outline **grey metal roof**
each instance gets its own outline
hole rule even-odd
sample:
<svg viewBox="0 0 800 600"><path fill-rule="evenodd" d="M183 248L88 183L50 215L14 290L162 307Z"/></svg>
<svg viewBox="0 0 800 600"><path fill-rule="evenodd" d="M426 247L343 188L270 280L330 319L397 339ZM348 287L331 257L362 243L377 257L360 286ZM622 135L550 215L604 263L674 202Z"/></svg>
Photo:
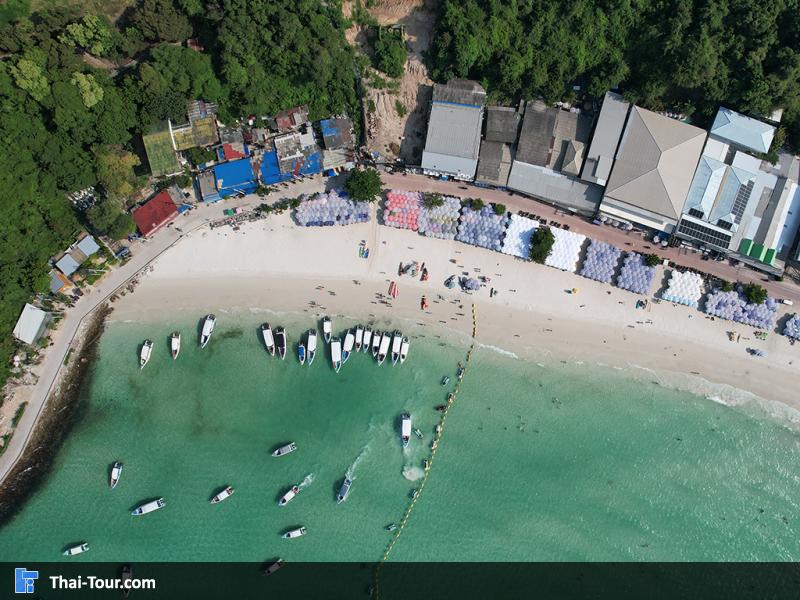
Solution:
<svg viewBox="0 0 800 600"><path fill-rule="evenodd" d="M50 317L48 313L30 304L26 304L13 330L14 337L27 344L34 344L44 331Z"/></svg>
<svg viewBox="0 0 800 600"><path fill-rule="evenodd" d="M522 114L512 107L491 106L486 109L487 116L486 119L486 128L485 137L486 141L495 142L500 142L512 144L516 142L522 118Z"/></svg>
<svg viewBox="0 0 800 600"><path fill-rule="evenodd" d="M476 160L479 153L479 149L483 108L442 103L435 103L432 105L425 147L425 153L437 154Z"/></svg>
<svg viewBox="0 0 800 600"><path fill-rule="evenodd" d="M753 118L744 115L724 107L720 107L710 130L713 135L754 152L763 153L768 152L775 132L775 127Z"/></svg>
<svg viewBox="0 0 800 600"><path fill-rule="evenodd" d="M482 107L485 105L486 93L484 89L478 82L464 79L452 79L446 84L434 84L433 93L433 103L442 102L471 105Z"/></svg>
<svg viewBox="0 0 800 600"><path fill-rule="evenodd" d="M77 242L76 246L85 256L89 257L98 252L100 248L95 239L91 235L87 235Z"/></svg>
<svg viewBox="0 0 800 600"><path fill-rule="evenodd" d="M54 264L64 275L69 276L73 274L80 267L80 263L78 263L70 254L66 254Z"/></svg>
<svg viewBox="0 0 800 600"><path fill-rule="evenodd" d="M608 180L616 151L623 130L630 105L622 99L621 95L611 92L607 92L604 99L591 142L586 155L581 175L583 180L604 185Z"/></svg>
<svg viewBox="0 0 800 600"><path fill-rule="evenodd" d="M508 182L508 187L534 197L565 207L574 209L584 214L594 214L602 197L602 188L597 185L584 182L577 178L558 173L548 168L533 165L515 160L512 167Z"/></svg>
<svg viewBox="0 0 800 600"><path fill-rule="evenodd" d="M477 165L477 159L466 158L431 152L427 151L423 151L422 164L423 169L426 170L450 174L469 179L474 178Z"/></svg>
<svg viewBox="0 0 800 600"><path fill-rule="evenodd" d="M549 164L558 109L550 107L538 100L527 103L518 143L516 160L532 165L545 166Z"/></svg>
<svg viewBox="0 0 800 600"><path fill-rule="evenodd" d="M584 158L585 145L589 139L592 123L591 118L585 115L565 110L558 110L554 132L554 142L549 164L550 168L575 175L579 174Z"/></svg>
<svg viewBox="0 0 800 600"><path fill-rule="evenodd" d="M475 180L500 186L505 186L507 183L513 159L513 155L511 145L500 142L490 141L483 140L481 147Z"/></svg>

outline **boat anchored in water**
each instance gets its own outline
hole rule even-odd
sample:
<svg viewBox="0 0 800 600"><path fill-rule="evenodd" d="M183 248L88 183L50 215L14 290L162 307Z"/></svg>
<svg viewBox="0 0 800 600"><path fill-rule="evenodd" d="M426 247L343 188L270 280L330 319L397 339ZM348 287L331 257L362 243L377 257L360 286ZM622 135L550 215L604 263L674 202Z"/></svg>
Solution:
<svg viewBox="0 0 800 600"><path fill-rule="evenodd" d="M145 503L139 506L130 513L134 516L139 516L153 512L162 508L165 506L165 501L163 497Z"/></svg>
<svg viewBox="0 0 800 600"><path fill-rule="evenodd" d="M298 359L301 365L304 365L306 358L306 350L305 346L302 342L298 344Z"/></svg>
<svg viewBox="0 0 800 600"><path fill-rule="evenodd" d="M274 333L276 342L277 350L280 359L285 359L287 342L286 337L285 331L283 327L276 328Z"/></svg>
<svg viewBox="0 0 800 600"><path fill-rule="evenodd" d="M285 532L282 536L285 539L292 539L300 537L306 535L307 531L305 527L301 527L292 529Z"/></svg>
<svg viewBox="0 0 800 600"><path fill-rule="evenodd" d="M264 575L271 575L284 566L284 562L282 558L277 558L277 559L268 564L264 569Z"/></svg>
<svg viewBox="0 0 800 600"><path fill-rule="evenodd" d="M342 356L342 362L346 363L350 356L353 350L355 340L355 336L351 330L348 330L345 336L343 347Z"/></svg>
<svg viewBox="0 0 800 600"><path fill-rule="evenodd" d="M402 340L399 359L400 364L403 364L407 358L410 347L410 343L408 337L403 337Z"/></svg>
<svg viewBox="0 0 800 600"><path fill-rule="evenodd" d="M404 412L401 416L401 438L403 447L407 447L410 439L411 431L411 417L408 412Z"/></svg>
<svg viewBox="0 0 800 600"><path fill-rule="evenodd" d="M297 485L293 485L280 499L278 502L278 506L284 506L290 502L299 493L300 489Z"/></svg>
<svg viewBox="0 0 800 600"><path fill-rule="evenodd" d="M402 336L399 331L395 331L393 335L392 343L391 358L391 362L392 366L396 365L399 360L402 343Z"/></svg>
<svg viewBox="0 0 800 600"><path fill-rule="evenodd" d="M386 358L389 351L390 341L391 343L390 333L384 332L381 338L377 359L379 365L382 365Z"/></svg>
<svg viewBox="0 0 800 600"><path fill-rule="evenodd" d="M323 320L322 324L323 334L323 338L326 343L330 343L332 335L332 324L330 319L326 316Z"/></svg>
<svg viewBox="0 0 800 600"><path fill-rule="evenodd" d="M114 489L117 485L121 476L123 466L123 462L117 461L113 464L110 474L109 481L110 489Z"/></svg>
<svg viewBox="0 0 800 600"><path fill-rule="evenodd" d="M200 347L205 348L209 341L214 329L216 320L215 315L209 313L205 318L202 328L200 338Z"/></svg>
<svg viewBox="0 0 800 600"><path fill-rule="evenodd" d="M347 498L350 492L350 489L352 484L352 480L346 477L343 482L341 487L337 495L337 504L344 502Z"/></svg>
<svg viewBox="0 0 800 600"><path fill-rule="evenodd" d="M371 348L372 335L372 331L369 327L364 331L363 338L363 350L365 353L369 353Z"/></svg>
<svg viewBox="0 0 800 600"><path fill-rule="evenodd" d="M294 442L289 443L281 446L274 450L271 454L274 457L280 457L295 451L298 448Z"/></svg>
<svg viewBox="0 0 800 600"><path fill-rule="evenodd" d="M62 556L73 556L84 553L89 550L89 545L85 542L72 546L63 551Z"/></svg>
<svg viewBox="0 0 800 600"><path fill-rule="evenodd" d="M269 323L264 322L261 326L262 337L264 341L266 349L270 355L275 356L275 345L273 333Z"/></svg>
<svg viewBox="0 0 800 600"><path fill-rule="evenodd" d="M309 329L307 336L307 360L309 367L312 364L315 356L317 341L317 333L315 329Z"/></svg>
<svg viewBox="0 0 800 600"><path fill-rule="evenodd" d="M221 502L225 500L234 494L234 488L230 486L226 486L223 490L214 495L210 501L211 504L216 504Z"/></svg>
<svg viewBox="0 0 800 600"><path fill-rule="evenodd" d="M153 342L150 340L145 340L140 351L140 369L143 369L150 359L153 345Z"/></svg>
<svg viewBox="0 0 800 600"><path fill-rule="evenodd" d="M181 336L180 332L174 331L171 335L170 341L171 353L173 359L176 360L180 352L181 346Z"/></svg>
<svg viewBox="0 0 800 600"><path fill-rule="evenodd" d="M354 348L356 353L361 352L363 342L364 330L362 326L358 325L355 332L355 344Z"/></svg>
<svg viewBox="0 0 800 600"><path fill-rule="evenodd" d="M337 374L339 372L342 365L342 355L341 340L338 338L333 338L331 341L331 354L332 364L335 371Z"/></svg>
<svg viewBox="0 0 800 600"><path fill-rule="evenodd" d="M459 361L458 365L457 374L458 381L462 381L465 371L465 370L461 363Z"/></svg>
<svg viewBox="0 0 800 600"><path fill-rule="evenodd" d="M376 358L378 354L382 336L380 331L375 331L373 335L372 342L372 346L371 350L372 356Z"/></svg>

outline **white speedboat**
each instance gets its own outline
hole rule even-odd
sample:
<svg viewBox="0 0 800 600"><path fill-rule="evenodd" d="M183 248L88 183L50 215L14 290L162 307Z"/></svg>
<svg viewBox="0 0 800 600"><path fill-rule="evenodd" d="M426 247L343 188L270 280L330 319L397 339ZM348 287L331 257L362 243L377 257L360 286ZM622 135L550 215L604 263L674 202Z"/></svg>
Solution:
<svg viewBox="0 0 800 600"><path fill-rule="evenodd" d="M84 542L73 546L72 546L63 551L62 556L74 556L85 552L89 550L89 544Z"/></svg>
<svg viewBox="0 0 800 600"><path fill-rule="evenodd" d="M278 502L278 506L284 506L290 502L290 501L296 497L300 490L298 486L294 485L282 496Z"/></svg>
<svg viewBox="0 0 800 600"><path fill-rule="evenodd" d="M212 313L206 316L202 327L200 339L200 347L203 348L207 345L213 332L215 325L216 318Z"/></svg>
<svg viewBox="0 0 800 600"><path fill-rule="evenodd" d="M391 340L390 334L385 332L381 338L377 359L379 365L383 364L386 358L388 353Z"/></svg>
<svg viewBox="0 0 800 600"><path fill-rule="evenodd" d="M294 442L289 443L284 445L276 449L271 453L273 457L280 457L295 451L298 448Z"/></svg>
<svg viewBox="0 0 800 600"><path fill-rule="evenodd" d="M407 337L403 337L400 350L400 355L399 360L400 364L403 364L407 358L410 347L410 343Z"/></svg>
<svg viewBox="0 0 800 600"><path fill-rule="evenodd" d="M342 362L346 363L350 356L352 352L354 347L355 337L352 331L348 330L345 336L343 347L342 356Z"/></svg>
<svg viewBox="0 0 800 600"><path fill-rule="evenodd" d="M298 359L301 365L301 366L305 364L306 356L306 350L305 346L302 342L298 344Z"/></svg>
<svg viewBox="0 0 800 600"><path fill-rule="evenodd" d="M375 331L373 335L371 352L373 357L377 357L379 351L379 347L381 342L381 331Z"/></svg>
<svg viewBox="0 0 800 600"><path fill-rule="evenodd" d="M277 327L274 332L278 355L282 360L285 359L287 343L285 331L283 327Z"/></svg>
<svg viewBox="0 0 800 600"><path fill-rule="evenodd" d="M351 484L352 486L352 480L348 478L345 478L341 487L337 495L337 504L344 502L347 498L350 492Z"/></svg>
<svg viewBox="0 0 800 600"><path fill-rule="evenodd" d="M123 463L117 460L112 467L110 474L109 481L110 488L113 490L117 485L121 476L122 469L123 467Z"/></svg>
<svg viewBox="0 0 800 600"><path fill-rule="evenodd" d="M143 369L150 359L153 345L153 342L150 340L145 340L140 351L140 369Z"/></svg>
<svg viewBox="0 0 800 600"><path fill-rule="evenodd" d="M404 412L401 416L401 437L403 448L407 446L409 442L411 433L411 417L408 412Z"/></svg>
<svg viewBox="0 0 800 600"><path fill-rule="evenodd" d="M172 359L176 360L180 352L181 346L181 333L176 331L171 334L170 342Z"/></svg>
<svg viewBox="0 0 800 600"><path fill-rule="evenodd" d="M358 325L355 332L355 344L354 348L356 353L361 352L362 345L363 341L364 331L362 326Z"/></svg>
<svg viewBox="0 0 800 600"><path fill-rule="evenodd" d="M307 336L307 360L309 367L312 364L315 356L317 341L317 333L315 329L309 329Z"/></svg>
<svg viewBox="0 0 800 600"><path fill-rule="evenodd" d="M331 321L328 317L324 317L322 325L323 333L323 338L326 343L330 343L332 335L332 325Z"/></svg>
<svg viewBox="0 0 800 600"><path fill-rule="evenodd" d="M402 336L399 331L395 331L393 337L392 343L391 358L391 362L393 366L396 365L399 360L402 343Z"/></svg>
<svg viewBox="0 0 800 600"><path fill-rule="evenodd" d="M364 331L363 340L363 350L365 353L369 353L371 348L372 334L372 330L368 328Z"/></svg>
<svg viewBox="0 0 800 600"><path fill-rule="evenodd" d="M162 508L165 506L165 502L164 498L158 498L158 499L147 502L141 505L132 511L130 515L137 516L147 514Z"/></svg>
<svg viewBox="0 0 800 600"><path fill-rule="evenodd" d="M271 575L284 566L284 562L282 558L278 558L272 562L265 567L264 571L264 575Z"/></svg>
<svg viewBox="0 0 800 600"><path fill-rule="evenodd" d="M262 323L261 329L262 337L265 344L266 349L270 355L275 356L275 343L272 330L268 322Z"/></svg>
<svg viewBox="0 0 800 600"><path fill-rule="evenodd" d="M338 338L332 338L331 343L331 352L332 364L334 369L337 374L342 366L342 353L341 340Z"/></svg>
<svg viewBox="0 0 800 600"><path fill-rule="evenodd" d="M234 490L231 486L227 486L215 495L210 501L211 504L219 503L230 497L230 496L234 494Z"/></svg>
<svg viewBox="0 0 800 600"><path fill-rule="evenodd" d="M288 530L281 536L285 539L291 539L301 537L305 535L307 531L305 527L299 527L299 528Z"/></svg>

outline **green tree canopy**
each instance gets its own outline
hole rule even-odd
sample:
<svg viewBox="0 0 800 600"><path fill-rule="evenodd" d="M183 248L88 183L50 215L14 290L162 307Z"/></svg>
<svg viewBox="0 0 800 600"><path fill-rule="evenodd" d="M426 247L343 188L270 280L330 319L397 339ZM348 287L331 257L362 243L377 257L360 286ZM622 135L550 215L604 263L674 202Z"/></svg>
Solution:
<svg viewBox="0 0 800 600"><path fill-rule="evenodd" d="M391 77L399 77L403 75L407 54L405 44L399 35L396 35L392 32L386 32L378 37L375 41L373 45L376 67Z"/></svg>
<svg viewBox="0 0 800 600"><path fill-rule="evenodd" d="M374 202L380 194L382 190L382 182L379 173L374 169L369 169L361 170L355 169L350 172L345 184L345 189L352 199L359 201Z"/></svg>
<svg viewBox="0 0 800 600"><path fill-rule="evenodd" d="M142 33L145 39L156 42L171 42L182 41L192 35L192 28L188 18L177 6L173 0L143 0L142 4L137 7L131 19L133 23Z"/></svg>
<svg viewBox="0 0 800 600"><path fill-rule="evenodd" d="M768 296L766 289L759 285L751 282L744 285L742 290L744 295L748 302L755 304L763 304L766 300Z"/></svg>
<svg viewBox="0 0 800 600"><path fill-rule="evenodd" d="M549 227L539 227L534 233L531 239L530 258L532 261L543 264L551 252L555 241L555 237Z"/></svg>

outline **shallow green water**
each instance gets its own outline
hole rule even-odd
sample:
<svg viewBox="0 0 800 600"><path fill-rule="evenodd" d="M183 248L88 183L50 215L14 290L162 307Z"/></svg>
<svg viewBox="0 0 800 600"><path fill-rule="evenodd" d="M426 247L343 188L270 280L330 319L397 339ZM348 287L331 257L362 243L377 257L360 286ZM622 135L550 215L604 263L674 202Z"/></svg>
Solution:
<svg viewBox="0 0 800 600"><path fill-rule="evenodd" d="M263 560L276 555L289 560L378 561L390 536L382 527L401 518L414 484L402 475L418 476L439 415L433 409L447 394L439 382L464 356L466 347L443 346L432 337L414 339L410 359L403 367L377 366L368 355L354 355L337 376L321 352L312 367L301 367L292 355L283 362L267 357L258 337L256 315L220 315L214 337L206 350L196 347L195 323L113 323L104 335L91 382L84 391L81 414L48 479L12 522L1 531L0 560L57 560L64 545L87 540L92 551L73 560L116 561L173 560ZM541 367L480 348L454 406L428 483L391 558L396 560L798 560L798 500L800 491L798 435L776 422L597 367L556 364ZM404 451L399 443L397 418L406 409L426 437ZM128 514L136 504L156 496L165 496L167 508L137 519ZM151 363L140 372L136 347L146 336L157 342ZM167 336L175 327L184 331L183 350L176 363L169 357ZM333 498L346 471L356 476L349 500L338 507ZM107 488L108 467L117 458L126 464L121 483L113 492ZM209 506L210 495L227 483L237 488L234 497L219 505ZM291 484L306 482L299 496L285 508L275 502ZM274 445L291 440L300 450L278 460L268 455ZM280 540L283 529L304 524L310 533L300 540ZM312 323L287 324L291 342Z"/></svg>

